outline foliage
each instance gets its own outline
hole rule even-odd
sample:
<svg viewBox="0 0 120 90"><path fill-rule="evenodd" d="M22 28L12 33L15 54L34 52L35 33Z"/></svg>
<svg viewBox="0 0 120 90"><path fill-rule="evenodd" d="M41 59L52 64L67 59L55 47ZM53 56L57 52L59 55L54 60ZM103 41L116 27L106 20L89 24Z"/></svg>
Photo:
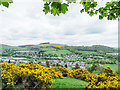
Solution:
<svg viewBox="0 0 120 90"><path fill-rule="evenodd" d="M116 20L116 17L117 19L120 14L120 2L116 1L107 2L105 7L101 7L98 9L94 8L97 7L97 2L96 2L93 0L81 0L80 5L81 3L84 7L85 8L81 10L81 14L82 12L86 12L91 16L95 15L93 14L98 14L99 12L99 19L104 19L102 18L107 17L108 20Z"/></svg>
<svg viewBox="0 0 120 90"><path fill-rule="evenodd" d="M64 67L52 67L48 68L41 66L38 64L21 64L18 66L14 66L16 65L12 63L7 63L5 62L1 63L0 64L2 67L2 80L3 88L7 88L14 87L14 85L20 85L22 89L23 88L28 88L30 87L43 89L41 88L50 88L51 86L51 85L55 82L51 80L57 80L57 81L54 86L52 87L56 87L55 85L59 85L57 84L60 80L64 83L69 81L69 84L71 84L70 81L71 80L71 83L73 80L74 82L73 83L72 85L76 83L79 83L79 80L74 81L74 80L76 80L72 78L74 78L83 80L89 82L85 88L86 89L100 88L105 89L116 89L120 87L120 84L118 83L120 80L120 75L116 73L114 73L112 69L111 70L109 66L106 68L104 68L104 73L95 75L95 74L90 73L86 70L84 70L81 68L79 68L73 71L73 70L68 69ZM68 81L64 81L64 79L67 79ZM62 78L60 79L54 79L56 78ZM62 86L57 86L57 87L61 87ZM67 77L71 77L71 79L70 79L70 78ZM80 87L82 86L77 86ZM65 78L66 77L68 78Z"/></svg>
<svg viewBox="0 0 120 90"><path fill-rule="evenodd" d="M55 66L48 68L48 70L55 70L57 72L61 72L64 78L65 77L73 77L72 74L73 71L64 67L57 66L53 67Z"/></svg>
<svg viewBox="0 0 120 90"><path fill-rule="evenodd" d="M96 2L93 0L82 0L79 2L82 6L83 5L84 8L80 10L81 13L86 12L91 16L99 14L99 18L100 20L104 18L105 17L107 17L108 20L116 20L120 14L120 1L116 1L106 2L106 5L103 7L101 7L97 8L98 4L98 2ZM63 13L64 14L68 11L68 7L70 4L71 3L76 3L76 0L65 0L69 3L62 3L62 1L60 0L55 1L57 0L43 0L45 1L44 6L43 12L45 12L45 14L50 13L54 15L54 16L58 15L59 17L59 14ZM10 3L14 3L13 2L12 0L7 0L7 2L4 2L4 0L0 0L0 5L2 4L4 6L8 8Z"/></svg>
<svg viewBox="0 0 120 90"><path fill-rule="evenodd" d="M108 68L104 68L105 75L104 73L102 74L98 74L92 77L91 82L89 82L87 86L86 85L85 89L94 89L92 88L96 89L99 88L111 90L109 89L118 89L120 86L119 79L120 81L120 75L113 72L111 68L110 70L110 67L106 67Z"/></svg>
<svg viewBox="0 0 120 90"><path fill-rule="evenodd" d="M49 61L46 61L47 68L48 67L50 66Z"/></svg>
<svg viewBox="0 0 120 90"><path fill-rule="evenodd" d="M76 63L75 68L76 69L80 68L79 67L78 63Z"/></svg>
<svg viewBox="0 0 120 90"><path fill-rule="evenodd" d="M64 78L62 72L61 71L57 71L52 67L48 68L48 69L52 75L52 78Z"/></svg>
<svg viewBox="0 0 120 90"><path fill-rule="evenodd" d="M86 69L90 72L95 74L98 73L96 74L101 74L105 71L103 71L104 69L104 67L97 64L92 64L92 66L88 66Z"/></svg>
<svg viewBox="0 0 120 90"><path fill-rule="evenodd" d="M13 3L13 0L0 0L0 5L2 5L8 8L10 3Z"/></svg>
<svg viewBox="0 0 120 90"><path fill-rule="evenodd" d="M9 64L5 62L1 63L1 64L3 68L2 73L3 88L4 86L4 88L7 87L13 87L16 83L17 85L19 84L23 84L21 85L22 87L20 88L30 88L28 87L35 88L50 88L53 82L54 84L54 81L51 81L52 76L50 72L49 72L47 68L40 66L37 64L22 64L18 66L16 66L12 63L9 63Z"/></svg>
<svg viewBox="0 0 120 90"><path fill-rule="evenodd" d="M72 72L72 74L74 78L83 80L87 81L91 81L91 78L94 74L89 73L87 70L83 70L82 68L79 68L75 70Z"/></svg>
<svg viewBox="0 0 120 90"><path fill-rule="evenodd" d="M98 4L98 3L93 0L81 0L79 3L83 5L84 8L80 10L81 13L86 12L91 16L95 15L96 13L96 16L99 12L99 19L104 19L102 18L107 17L108 20L116 20L120 14L120 2L116 1L107 2L105 6L103 7L99 7L99 9L96 9L96 8ZM66 12L67 10L68 12L68 7L70 3L74 2L75 4L76 0L65 0L69 2L71 2L67 4L65 3L60 2L61 1L59 0L59 2L49 2L51 1L47 0L44 1L50 1L44 4L44 10L43 10L45 13L46 14L49 12L50 13L54 15L54 16L57 15L59 16L60 12L61 13L65 14Z"/></svg>

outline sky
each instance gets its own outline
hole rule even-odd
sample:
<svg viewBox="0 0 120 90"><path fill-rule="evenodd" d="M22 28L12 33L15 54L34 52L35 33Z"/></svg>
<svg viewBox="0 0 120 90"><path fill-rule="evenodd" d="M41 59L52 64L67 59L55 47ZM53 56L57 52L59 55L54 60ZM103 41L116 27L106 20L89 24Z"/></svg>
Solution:
<svg viewBox="0 0 120 90"><path fill-rule="evenodd" d="M0 43L14 46L30 44L37 44L45 42L55 43L68 45L81 46L101 45L103 45L113 47L118 47L118 20L113 20L115 21L107 20L105 17L103 20L99 20L99 16L98 15L90 16L86 13L80 13L80 10L84 7L78 3L74 4L70 4L69 9L69 11L64 14L60 14L60 16L54 16L50 14L45 15L43 11L42 12L44 3L42 0L13 0L14 2L7 8L0 6ZM97 6L101 6L105 4L105 2L100 2L99 0L99 5Z"/></svg>

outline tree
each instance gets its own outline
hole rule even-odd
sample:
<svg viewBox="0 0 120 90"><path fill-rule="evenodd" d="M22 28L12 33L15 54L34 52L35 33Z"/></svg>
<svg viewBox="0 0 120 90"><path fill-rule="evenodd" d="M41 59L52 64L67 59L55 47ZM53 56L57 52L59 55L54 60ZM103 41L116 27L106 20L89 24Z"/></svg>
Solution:
<svg viewBox="0 0 120 90"><path fill-rule="evenodd" d="M106 5L104 7L100 7L97 9L98 2L96 2L93 0L82 0L78 3L82 5L83 5L84 9L83 7L80 11L81 13L85 12L89 14L91 16L99 14L99 18L100 20L104 18L105 17L107 17L108 20L115 20L119 17L120 13L120 1L117 0L117 1L106 2ZM62 2L62 0L42 0L46 3L44 3L44 7L43 12L45 12L45 14L50 13L54 15L54 16L58 15L58 17L61 13L65 14L68 10L69 5L72 3L76 3L76 0L65 0L68 2L66 3ZM8 5L14 2L11 0L0 0L0 5L2 5L8 8L10 6Z"/></svg>
<svg viewBox="0 0 120 90"><path fill-rule="evenodd" d="M46 61L47 68L48 67L50 66L49 61Z"/></svg>
<svg viewBox="0 0 120 90"><path fill-rule="evenodd" d="M9 63L11 63L10 59L8 62Z"/></svg>
<svg viewBox="0 0 120 90"><path fill-rule="evenodd" d="M67 64L65 64L66 69L67 68Z"/></svg>
<svg viewBox="0 0 120 90"><path fill-rule="evenodd" d="M76 69L80 68L79 67L78 63L76 63L75 68Z"/></svg>

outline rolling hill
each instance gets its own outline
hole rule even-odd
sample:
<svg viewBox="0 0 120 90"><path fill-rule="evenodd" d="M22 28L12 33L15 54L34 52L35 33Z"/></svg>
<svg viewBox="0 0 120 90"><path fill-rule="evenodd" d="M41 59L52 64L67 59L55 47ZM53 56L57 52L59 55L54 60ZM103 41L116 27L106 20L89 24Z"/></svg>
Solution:
<svg viewBox="0 0 120 90"><path fill-rule="evenodd" d="M1 44L0 46L2 50L10 49L15 50L41 50L46 54L60 54L58 53L63 54L69 54L73 53L78 54L80 53L85 54L89 54L101 52L102 53L111 53L118 52L117 49L102 45L85 46L71 46L59 44L49 43L40 43L42 44L34 45L28 45L16 46L12 46Z"/></svg>
<svg viewBox="0 0 120 90"><path fill-rule="evenodd" d="M28 48L23 48L16 46L12 46L8 45L0 44L0 50L9 50L7 49L12 50L26 50Z"/></svg>

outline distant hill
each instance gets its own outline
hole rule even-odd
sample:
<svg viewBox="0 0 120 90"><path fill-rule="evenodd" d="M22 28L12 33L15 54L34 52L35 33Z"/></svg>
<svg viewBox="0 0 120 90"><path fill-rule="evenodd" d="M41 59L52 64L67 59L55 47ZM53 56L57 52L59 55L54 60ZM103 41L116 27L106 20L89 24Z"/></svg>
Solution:
<svg viewBox="0 0 120 90"><path fill-rule="evenodd" d="M65 52L70 53L77 53L75 54L80 53L93 53L97 52L106 53L114 53L119 51L117 49L102 45L98 45L88 46L71 46L60 44L58 44L46 42L47 43L41 43L37 45L23 45L16 47L18 46L13 46L5 45L1 44L0 46L2 50L8 49L21 50L29 50L27 49L34 50L43 50L43 51L48 53L53 52L51 53L55 52L54 53L59 50L64 50L62 51L58 51L63 53L65 49L66 50L68 50ZM54 49L51 49L52 48ZM88 51L90 52L87 52Z"/></svg>
<svg viewBox="0 0 120 90"><path fill-rule="evenodd" d="M68 46L64 48L69 49L71 49L73 51L77 50L78 51L88 51L99 52L110 53L114 52L118 52L117 49L106 46L102 45L95 45L91 46Z"/></svg>
<svg viewBox="0 0 120 90"><path fill-rule="evenodd" d="M71 46L59 44L51 43L47 42L45 43L41 43L37 45L25 45L21 47L23 47L30 48L28 49L35 50L41 50L39 49L43 50L47 50L47 53L49 49L49 53L54 51L56 51L50 48L53 48L57 50L62 49L63 50L67 50L73 53L81 53L82 51L82 54L84 50L84 53L93 53L97 52L102 53L110 53L114 52L112 53L118 52L117 49L110 47L102 45L98 45L88 46ZM90 52L87 52L88 51Z"/></svg>
<svg viewBox="0 0 120 90"><path fill-rule="evenodd" d="M0 50L9 50L7 49L12 50L23 50L28 48L22 48L17 46L13 46L2 44L0 44Z"/></svg>
<svg viewBox="0 0 120 90"><path fill-rule="evenodd" d="M65 45L60 44L48 43L42 43L38 45L35 46L46 47L50 47L57 48L61 48L65 46Z"/></svg>
<svg viewBox="0 0 120 90"><path fill-rule="evenodd" d="M19 46L17 47L24 47L33 46L35 45L21 45Z"/></svg>
<svg viewBox="0 0 120 90"><path fill-rule="evenodd" d="M93 45L91 48L91 49L99 51L108 52L117 52L117 49L110 47L102 45Z"/></svg>

